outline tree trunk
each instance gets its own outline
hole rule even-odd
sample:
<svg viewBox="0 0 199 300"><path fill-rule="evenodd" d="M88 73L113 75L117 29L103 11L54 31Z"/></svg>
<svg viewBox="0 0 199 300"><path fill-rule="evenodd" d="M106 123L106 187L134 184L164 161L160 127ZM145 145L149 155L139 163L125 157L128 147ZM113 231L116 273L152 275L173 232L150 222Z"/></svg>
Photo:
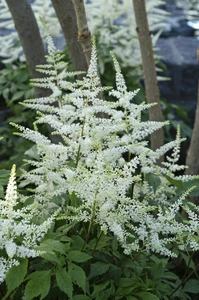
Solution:
<svg viewBox="0 0 199 300"><path fill-rule="evenodd" d="M31 78L43 77L43 74L36 71L36 65L44 64L46 62L45 57L45 52L43 44L35 17L30 4L29 4L28 0L22 0L18 1L14 0L6 0L9 9L11 14L17 31L20 39L21 45L22 45L28 67L29 73ZM43 97L49 93L47 90L35 87L35 91L36 97Z"/></svg>
<svg viewBox="0 0 199 300"><path fill-rule="evenodd" d="M198 157L199 151L199 81L198 83L198 95L197 106L196 110L194 126L191 140L187 155L186 160L186 164L188 167L188 169L186 169L186 174L194 175L198 175L199 173L199 161Z"/></svg>
<svg viewBox="0 0 199 300"><path fill-rule="evenodd" d="M87 63L81 44L79 43L77 39L78 35L78 31L76 15L72 0L51 0L57 16L61 25L65 38L68 48L73 64L76 71L87 71L88 66Z"/></svg>
<svg viewBox="0 0 199 300"><path fill-rule="evenodd" d="M86 14L85 10L84 1L82 0L72 0L76 14L78 31L78 40L81 44L85 55L86 57L87 65L89 66L91 54L92 45L91 44L91 34L88 28Z"/></svg>
<svg viewBox="0 0 199 300"><path fill-rule="evenodd" d="M197 105L194 124L192 136L186 159L186 164L188 167L187 171L186 169L186 174L193 175L198 175L199 173L199 161L198 157L199 149L199 141L198 137L199 131L199 80L198 83L198 88ZM197 50L197 59L199 62L199 47Z"/></svg>
<svg viewBox="0 0 199 300"><path fill-rule="evenodd" d="M161 107L160 104L159 87L158 89L157 77L154 58L151 38L148 23L145 2L145 0L133 0L133 3L136 23L137 27L137 31L140 45L142 60L143 64L144 78L146 93L147 103L158 103L149 109L149 119L152 121L161 121L163 120ZM157 131L151 134L151 149L155 150L164 144L164 138L163 127Z"/></svg>
<svg viewBox="0 0 199 300"><path fill-rule="evenodd" d="M194 124L193 131L190 144L187 155L186 160L186 164L188 167L186 170L185 174L190 175L199 175L199 161L198 157L199 149L199 141L198 137L199 129L199 80L198 83L198 88L197 105ZM190 200L198 205L199 205L199 197L190 197ZM197 58L199 62L199 49L198 47L197 54Z"/></svg>

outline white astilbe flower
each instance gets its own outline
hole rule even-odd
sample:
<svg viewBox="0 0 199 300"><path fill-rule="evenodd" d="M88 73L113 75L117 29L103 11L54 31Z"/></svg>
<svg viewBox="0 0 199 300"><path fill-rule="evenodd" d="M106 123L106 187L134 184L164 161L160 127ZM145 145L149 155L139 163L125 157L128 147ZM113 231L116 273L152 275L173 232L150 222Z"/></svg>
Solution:
<svg viewBox="0 0 199 300"><path fill-rule="evenodd" d="M123 248L126 255L139 250L141 246L150 251L168 256L175 256L171 245L176 244L182 249L198 249L197 238L199 222L198 217L198 208L194 207L194 215L186 203L187 194L192 192L191 187L187 193L184 184L188 181L187 177L175 175L175 171L183 170L184 166L178 166L180 144L182 140L178 129L176 140L165 145L155 151L150 149L147 139L150 134L166 124L160 122L142 121L142 112L152 106L144 103L138 104L132 103L138 91L128 92L125 82L116 58L112 55L116 71L116 88L105 88L100 85L100 80L97 73L97 57L95 43L92 50L91 61L87 74L82 80L70 81L71 74L63 68L59 68L61 56L54 59L57 54L55 50L50 51L48 63L44 68L52 71L52 75L39 82L45 87L51 87L53 94L47 98L31 99L24 102L25 106L39 111L38 117L35 123L36 130L30 130L19 126L15 126L21 131L20 135L36 143L38 160L30 160L31 171L23 173L21 184L25 186L30 184L35 186L33 212L40 207L39 216L43 218L52 214L60 206L62 210L62 217L68 221L89 222L91 226L95 224L106 234L110 232L114 234ZM55 144L38 132L40 124L48 124L60 139L59 144ZM11 256L22 251L14 245L14 236L10 235L10 241L6 247ZM27 237L24 237L25 243L32 249L31 238L33 233L32 228L27 221ZM173 148L173 153L169 158L167 154L166 162L160 166L155 162ZM179 212L183 207L188 216L186 220L179 217ZM55 101L58 97L59 107L51 107L52 97ZM109 95L114 96L114 101L109 101ZM50 39L49 41L51 49L55 49ZM101 117L102 112L107 117ZM104 92L104 99L100 98ZM182 187L180 191L178 185Z"/></svg>
<svg viewBox="0 0 199 300"><path fill-rule="evenodd" d="M5 200L0 200L0 250L5 249L6 257L0 257L0 283L4 281L7 273L12 266L19 264L20 258L32 257L36 257L40 255L40 252L36 250L37 245L43 239L45 235L51 227L55 218L56 213L52 214L52 216L42 223L38 225L34 224L32 220L34 216L33 210L34 206L30 205L25 207L21 209L17 209L18 201L17 189L16 182L16 167L17 166L13 165L10 177L5 196Z"/></svg>

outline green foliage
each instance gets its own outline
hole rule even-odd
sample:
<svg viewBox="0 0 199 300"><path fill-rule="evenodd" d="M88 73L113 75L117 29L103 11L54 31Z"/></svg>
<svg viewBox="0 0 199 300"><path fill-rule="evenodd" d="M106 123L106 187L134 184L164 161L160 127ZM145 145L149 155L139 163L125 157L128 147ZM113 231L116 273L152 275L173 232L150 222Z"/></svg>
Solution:
<svg viewBox="0 0 199 300"><path fill-rule="evenodd" d="M50 288L50 282L51 270L45 270L43 271L36 271L28 276L27 278L28 282L26 285L24 293L25 297L26 300L31 300L39 295L41 295L40 298L40 300L44 299L49 292Z"/></svg>
<svg viewBox="0 0 199 300"><path fill-rule="evenodd" d="M57 268L56 271L56 278L57 284L61 291L63 291L67 296L68 294L69 299L71 299L73 291L72 281L68 273L65 269L61 269Z"/></svg>
<svg viewBox="0 0 199 300"><path fill-rule="evenodd" d="M130 299L141 300L146 299L153 299L151 300L162 299L166 300L173 299L191 299L188 294L198 293L198 280L189 280L180 287L180 278L169 269L168 259L159 258L158 256L140 252L134 257L128 257L123 254L120 248L116 250L112 248L115 242L115 237L109 236L109 241L106 239L106 243L101 243L104 245L96 247L98 242L95 238L87 243L83 251L75 251L75 257L78 252L84 258L82 262L72 263L70 255L71 249L66 250L64 255L58 254L59 263L46 259L39 261L30 261L30 265L29 270L34 269L34 272L29 274L25 279L26 284L22 284L26 299L43 299L50 300L52 295L54 294L53 290L56 290L56 299L61 299L64 292L64 299L70 299L74 300L81 299L94 299L98 300L111 299L119 299L123 300ZM17 288L22 282L27 271L27 261L17 267L11 269L6 280L8 288L7 296ZM93 243L95 240L95 248L99 250L93 251ZM62 251L58 245L57 250L57 254ZM17 273L19 273L19 278L13 278ZM51 250L46 250L46 254L50 254ZM100 239L107 238L103 235L101 235ZM67 245L62 242L62 246ZM172 294L176 288L175 294ZM72 242L71 247L75 244ZM46 240L48 245L49 240ZM85 259L89 257L89 260ZM40 270L41 266L43 270Z"/></svg>
<svg viewBox="0 0 199 300"><path fill-rule="evenodd" d="M0 96L1 94L9 106L10 107L16 112L19 107L14 106L17 100L28 99L33 97L34 93L33 88L31 88L28 84L29 80L29 76L26 63L25 63L19 62L21 63L13 64L6 64L2 70L0 72Z"/></svg>
<svg viewBox="0 0 199 300"><path fill-rule="evenodd" d="M0 198L4 198L4 186L7 185L10 174L10 171L3 169L1 169L0 172Z"/></svg>
<svg viewBox="0 0 199 300"><path fill-rule="evenodd" d="M37 256L25 253L29 259L20 260L20 264L12 267L7 274L5 282L7 287L6 291L2 288L2 294L4 298L11 296L13 300L23 299L50 300L88 300L154 300L161 299L166 300L191 299L189 295L198 293L197 279L191 277L195 271L195 265L193 259L180 250L187 249L191 252L195 246L194 239L198 240L198 236L193 232L195 224L191 223L191 234L186 232L188 219L182 217L178 210L185 207L187 213L193 213L192 218L197 210L195 206L190 209L191 205L186 199L187 191L198 193L197 187L192 190L193 186L199 186L197 177L191 180L182 180L175 175L179 144L181 140L178 134L175 143L168 146L169 151L174 145L174 155L168 159L166 167L162 169L151 162L155 155L159 158L160 153L151 152L144 141L135 134L135 143L130 150L129 162L124 160L127 147L118 156L112 172L111 164L115 153L115 143L110 162L107 157L107 163L102 166L103 173L88 173L96 168L97 153L104 154L117 138L119 147L121 131L115 132L111 129L108 135L107 144L103 145L103 136L99 147L98 140L92 149L91 154L96 153L95 162L92 167L82 168L85 163L83 150L90 146L84 144L84 119L76 120L73 125L75 129L80 125L82 142L77 151L70 151L70 156L65 157L68 148L73 141L68 138L73 133L62 134L63 144L52 144L37 131L24 130L26 137L36 137L40 151L36 147L26 152L33 158L32 167L38 166L36 172L29 172L30 176L35 175L38 186L39 201L33 193L32 211L28 211L28 218L38 224L59 207L57 219L53 218L53 225L48 228L48 232L40 237L39 245L34 246L34 251L39 251ZM87 197L81 198L81 190L77 191L69 186L68 190L61 193L61 188L69 183L71 172L75 172L79 162L80 166L78 175L74 182L75 188L81 175L83 179L82 189L89 188L90 181L97 175L97 179L91 187L91 196L94 188L96 199L87 195L94 204L90 207L85 205ZM106 182L112 183L109 194L105 194L105 205L110 200L121 199L113 205L105 209L103 218L107 217L110 212L117 211L103 225L103 219L98 219L97 205L107 191ZM94 88L99 88L99 81L96 85L91 71L88 81L85 77L84 82L76 82L75 88L79 87L78 96L84 91L82 99L87 95L98 95L98 91L91 94L84 88L83 83L87 87L93 79ZM185 262L186 267L182 275L177 275L172 259L164 257L172 254L181 255ZM127 91L116 60L118 91L114 90L111 96L117 95L121 92L125 94L123 98L128 100L131 95ZM69 98L68 94L61 94L58 88L55 92L55 98L59 97L60 104L60 111L55 107L47 106L50 112L55 110L55 121L64 126L57 117L62 108L63 101ZM121 190L117 190L119 185L126 175L129 171L130 185L134 184L136 190L132 197L128 197L129 183L125 191L126 182ZM128 109L131 105L130 101L124 110L126 114L120 121L126 120L127 127L122 128L129 134L133 133L128 117L131 113ZM118 231L111 230L112 221L118 221L119 226L120 218L123 222L121 227L124 233L124 240L118 237ZM159 234L159 242L163 242L159 247L153 248L150 244L147 250L147 244L155 233ZM137 248L125 253L125 242L132 243L137 239L139 242ZM17 256L17 250L12 254L13 249L1 248L0 258L10 255ZM145 234L152 232L147 238L139 238L136 229L143 229L138 225L143 225ZM58 63L59 55L51 48L53 55L48 57L50 63ZM144 109L135 105L134 109L139 110L134 121L136 126L141 123L140 112ZM135 220L130 221L131 211L140 207L139 213L141 221L134 215ZM167 225L169 229L168 233L157 231L153 226L154 221L158 227ZM12 205L13 199L12 193L16 195L14 174L10 185L13 189L9 200ZM20 232L19 236L13 236L13 241L9 240L11 246L24 238ZM22 201L18 204L25 212L28 205L26 201ZM129 205L128 214L122 214L122 210L127 203ZM118 112L112 107L108 111L108 100L106 109L109 113ZM108 171L104 181L99 181L104 174L108 165ZM116 173L119 157L121 162L121 169ZM7 173L3 169L2 174L2 185ZM137 134L141 134L144 129L148 130L147 123ZM50 169L53 160L59 164ZM95 186L99 184L101 189L99 194ZM123 165L127 166L125 172L121 172ZM78 105L75 97L75 105L71 107L67 104L70 109ZM38 107L45 110L41 103L37 103ZM69 88L73 91L74 86L67 83ZM49 121L53 121L54 115L50 115ZM149 123L149 129L153 126L157 129L154 124ZM52 146L48 154L47 149L48 145ZM177 225L178 231L171 231ZM132 161L130 172L127 168ZM88 116L96 116L96 111ZM121 146L126 146L124 138ZM96 127L91 126L89 133ZM55 72L49 68L46 72ZM104 163L100 156L99 163ZM90 176L85 180L85 173ZM59 126L55 122L55 130ZM109 139L113 133L115 138ZM84 109L89 109L87 103ZM45 117L41 112L41 119L40 120ZM116 196L111 195L116 190ZM137 201L134 207L132 201ZM97 122L103 121L98 117ZM24 217L25 229L27 224ZM52 98L48 98L51 105ZM73 152L76 159L72 159ZM123 192L123 199L119 198ZM62 147L65 141L67 146ZM16 228L19 223L18 216ZM62 64L57 65L62 69ZM42 165L43 160L47 165ZM148 225L145 220L150 220ZM60 173L65 169L66 173ZM177 238L173 235L177 232ZM185 243L188 238L190 242ZM162 247L163 251L158 252ZM102 128L97 134L101 133ZM60 153L56 152L61 149Z"/></svg>
<svg viewBox="0 0 199 300"><path fill-rule="evenodd" d="M190 120L188 115L189 111L186 107L179 104L174 104L169 102L165 100L161 100L161 104L164 120L169 120L170 124L170 125L165 127L165 141L169 141L173 139L174 132L176 132L178 126L180 125L182 136L190 139L191 138L192 130L189 124L190 124Z"/></svg>
<svg viewBox="0 0 199 300"><path fill-rule="evenodd" d="M34 92L33 88L29 84L29 77L27 65L21 62L16 64L7 64L0 72L0 96L2 97L1 101L3 101L0 106L4 109L9 109L8 118L1 123L0 134L5 138L1 141L0 154L0 162L1 168L5 168L10 169L13 163L15 163L19 166L23 164L24 153L27 149L31 147L31 143L13 135L13 130L9 124L11 122L18 122L16 123L32 126L33 120L35 116L35 112L28 112L23 106L19 105L19 101L21 101L25 98L26 99L32 98L34 96Z"/></svg>
<svg viewBox="0 0 199 300"><path fill-rule="evenodd" d="M17 266L13 266L9 271L6 278L7 292L4 298L2 299L6 299L10 294L12 292L17 288L19 287L22 282L23 282L25 277L27 273L28 264L28 260L26 259L25 259Z"/></svg>

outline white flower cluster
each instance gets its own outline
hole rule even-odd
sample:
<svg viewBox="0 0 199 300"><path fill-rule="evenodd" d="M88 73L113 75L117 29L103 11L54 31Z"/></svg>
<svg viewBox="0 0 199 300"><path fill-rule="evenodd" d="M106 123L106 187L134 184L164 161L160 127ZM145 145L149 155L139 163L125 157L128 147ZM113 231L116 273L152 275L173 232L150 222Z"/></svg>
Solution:
<svg viewBox="0 0 199 300"><path fill-rule="evenodd" d="M10 177L5 196L5 200L0 200L0 250L5 250L5 255L0 258L0 283L4 281L7 273L13 265L18 265L21 258L30 257L35 257L40 255L39 251L35 250L35 248L42 239L52 225L55 215L53 215L45 221L39 225L34 224L32 220L34 216L32 213L32 207L33 206L29 205L21 209L17 207L19 203L18 199L16 181L16 167L17 166L13 165Z"/></svg>
<svg viewBox="0 0 199 300"><path fill-rule="evenodd" d="M35 204L42 207L40 214L50 213L58 206L62 206L62 213L68 221L77 221L90 222L90 227L94 224L98 224L103 232L113 232L124 249L125 253L136 251L142 246L149 250L165 255L175 255L172 250L173 242L183 249L187 247L199 249L197 238L199 226L198 209L193 205L195 211L194 215L185 204L186 192L180 192L170 181L188 181L185 176L177 177L174 172L182 170L183 167L176 164L179 157L179 145L182 140L178 129L176 140L165 145L155 151L151 150L146 139L151 133L162 127L165 123L142 121L141 112L151 106L144 103L138 105L132 101L138 91L128 92L117 61L112 54L116 72L116 89L101 87L99 78L97 74L97 58L95 44L93 47L90 67L87 74L83 80L77 80L73 83L67 79L72 75L65 70L65 65L61 64L59 55L50 42L50 54L48 58L49 66L40 67L43 73L51 76L36 81L38 85L52 89L52 95L46 98L27 100L23 103L27 108L34 109L40 112L35 124L36 129L42 123L50 125L54 134L60 136L60 142L56 144L38 132L15 125L21 132L22 136L36 143L39 159L30 161L34 169L23 174L23 186L30 183L35 185ZM173 153L161 167L155 163L161 156L173 148ZM186 220L178 216L181 207L189 214ZM104 93L104 98L99 97ZM59 103L53 107L53 103Z"/></svg>
<svg viewBox="0 0 199 300"><path fill-rule="evenodd" d="M103 55L99 57L99 67L101 72L104 72L104 63L111 60L110 59L106 49L113 49L114 53L124 67L132 67L135 73L139 72L136 67L140 67L141 63L141 56L139 48L139 44L136 31L135 16L134 18L132 0L119 1L113 0L91 0L89 1L85 1L85 5L89 26L89 28L93 35L99 36L99 44L102 50ZM0 36L0 41L1 47L0 52L0 56L3 57L5 62L13 61L19 57L24 60L23 52L21 47L13 47L14 43L19 39L15 30L14 25L5 0L0 0L0 9L1 13L0 20L0 26L4 31L4 28L13 30L11 32L6 30L4 35ZM34 0L31 5L38 23L40 24L39 18L42 18L47 26L51 35L56 36L61 36L61 28L57 19L50 0ZM148 16L150 30L161 29L166 25L165 21L167 14L160 6L166 2L162 0L147 0L146 5ZM158 37L158 35L153 37L154 45ZM43 37L43 32L41 32Z"/></svg>

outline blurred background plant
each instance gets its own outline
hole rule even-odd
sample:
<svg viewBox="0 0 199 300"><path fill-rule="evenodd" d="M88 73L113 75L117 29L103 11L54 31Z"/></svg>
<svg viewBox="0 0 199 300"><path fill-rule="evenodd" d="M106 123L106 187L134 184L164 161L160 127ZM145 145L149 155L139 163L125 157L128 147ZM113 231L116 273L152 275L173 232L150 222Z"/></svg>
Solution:
<svg viewBox="0 0 199 300"><path fill-rule="evenodd" d="M17 62L10 64L6 64L0 72L0 89L1 103L2 115L4 112L4 116L2 118L0 129L0 135L5 138L1 141L0 156L1 164L1 168L10 168L15 161L18 165L22 165L23 158L24 154L24 150L29 148L31 144L29 142L25 141L19 137L13 136L13 130L9 124L9 122L16 122L20 124L29 124L29 126L32 126L33 117L35 116L35 112L28 112L18 103L24 99L31 98L34 96L34 91L29 84L29 74L27 68L26 62Z"/></svg>

